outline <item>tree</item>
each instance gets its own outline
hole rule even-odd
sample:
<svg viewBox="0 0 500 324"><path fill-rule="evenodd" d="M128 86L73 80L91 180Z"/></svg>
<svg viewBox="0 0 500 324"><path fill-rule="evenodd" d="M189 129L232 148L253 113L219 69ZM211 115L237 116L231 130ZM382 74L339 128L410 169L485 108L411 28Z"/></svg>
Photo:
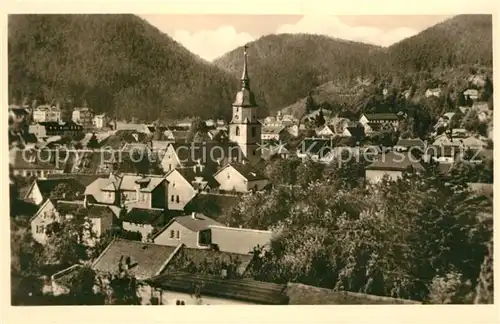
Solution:
<svg viewBox="0 0 500 324"><path fill-rule="evenodd" d="M207 132L207 126L204 120L203 121L200 117L196 117L191 123L191 125L188 136L188 142L194 141L193 140L195 136L198 132L205 133Z"/></svg>
<svg viewBox="0 0 500 324"><path fill-rule="evenodd" d="M96 272L89 266L85 265L85 266L80 267L71 273L68 279L68 286L70 297L72 300L72 302L78 305L89 305L104 304L104 300L102 295L95 292L94 288L96 284Z"/></svg>
<svg viewBox="0 0 500 324"><path fill-rule="evenodd" d="M93 133L87 144L87 148L94 149L98 148L99 147L99 143L98 141L95 133Z"/></svg>
<svg viewBox="0 0 500 324"><path fill-rule="evenodd" d="M315 123L316 127L320 127L324 125L325 123L325 119L321 108L318 114L315 119Z"/></svg>
<svg viewBox="0 0 500 324"><path fill-rule="evenodd" d="M472 107L473 103L473 101L470 96L471 95L467 95L466 98L466 106L471 107Z"/></svg>
<svg viewBox="0 0 500 324"><path fill-rule="evenodd" d="M311 90L308 94L307 98L306 96L306 101L305 105L306 113L308 114L316 110L316 105L314 100L312 96L312 92Z"/></svg>

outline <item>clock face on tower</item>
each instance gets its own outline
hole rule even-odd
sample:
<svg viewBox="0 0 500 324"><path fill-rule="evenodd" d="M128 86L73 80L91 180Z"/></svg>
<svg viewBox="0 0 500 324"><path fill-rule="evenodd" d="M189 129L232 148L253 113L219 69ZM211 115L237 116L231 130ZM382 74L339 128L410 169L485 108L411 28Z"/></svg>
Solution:
<svg viewBox="0 0 500 324"><path fill-rule="evenodd" d="M239 116L237 115L236 114L234 118L237 120L239 119Z"/></svg>

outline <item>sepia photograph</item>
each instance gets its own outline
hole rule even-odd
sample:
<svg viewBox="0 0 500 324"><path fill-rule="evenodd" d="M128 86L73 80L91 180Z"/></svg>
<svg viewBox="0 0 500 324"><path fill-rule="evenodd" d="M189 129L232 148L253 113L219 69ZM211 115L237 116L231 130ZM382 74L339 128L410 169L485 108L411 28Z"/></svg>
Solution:
<svg viewBox="0 0 500 324"><path fill-rule="evenodd" d="M12 306L169 305L362 305L493 304L493 14L411 15L353 15L217 14L166 14L147 14L9 14L7 18L7 85L10 217L10 302Z"/></svg>

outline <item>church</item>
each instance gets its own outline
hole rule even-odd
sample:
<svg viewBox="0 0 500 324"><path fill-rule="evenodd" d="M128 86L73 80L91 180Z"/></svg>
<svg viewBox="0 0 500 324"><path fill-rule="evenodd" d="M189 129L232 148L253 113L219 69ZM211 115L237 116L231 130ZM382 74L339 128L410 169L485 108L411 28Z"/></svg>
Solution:
<svg viewBox="0 0 500 324"><path fill-rule="evenodd" d="M232 118L229 127L229 140L238 144L245 157L251 164L259 163L261 154L259 147L261 139L261 130L262 126L258 118L258 107L256 103L254 95L250 88L250 81L248 73L248 65L247 52L248 46L244 45L244 59L243 70L241 80L241 89L237 94L234 102L232 106Z"/></svg>

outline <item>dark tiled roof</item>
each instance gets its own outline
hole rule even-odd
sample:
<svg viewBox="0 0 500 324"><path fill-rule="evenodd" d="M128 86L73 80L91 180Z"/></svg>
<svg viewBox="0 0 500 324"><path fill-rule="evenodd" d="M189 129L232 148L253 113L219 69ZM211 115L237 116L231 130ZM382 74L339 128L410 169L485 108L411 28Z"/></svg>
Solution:
<svg viewBox="0 0 500 324"><path fill-rule="evenodd" d="M367 113L363 115L369 120L398 120L399 118L396 114L392 113Z"/></svg>
<svg viewBox="0 0 500 324"><path fill-rule="evenodd" d="M241 199L241 197L233 195L209 194L198 194L185 206L184 210L187 212L197 212L202 213L210 217L216 217L227 212L236 205L238 204Z"/></svg>
<svg viewBox="0 0 500 324"><path fill-rule="evenodd" d="M223 225L210 218L197 212L195 218L191 215L175 217L172 221L176 221L185 227L195 232L202 230L208 229L212 225L216 225L220 226ZM169 226L167 225L165 228Z"/></svg>
<svg viewBox="0 0 500 324"><path fill-rule="evenodd" d="M202 181L205 181L211 188L215 188L219 185L215 179L214 180L213 173L207 168L203 168L203 170L199 170L201 169L197 167L195 171L193 167L187 167L183 168L180 168L176 169L187 181L191 183L193 182L199 177L203 178Z"/></svg>
<svg viewBox="0 0 500 324"><path fill-rule="evenodd" d="M249 254L253 252L254 248L258 246L265 247L269 245L273 236L272 231L266 231L249 229L215 226L211 226L210 229L211 233L212 243L217 245L219 251L241 254Z"/></svg>
<svg viewBox="0 0 500 324"><path fill-rule="evenodd" d="M154 276L161 271L166 261L170 258L176 247L166 246L121 239L115 238L96 260L92 266L93 269L100 272L113 273L117 273L119 265L120 259L130 257L132 266L128 269L130 273L140 280L146 279Z"/></svg>
<svg viewBox="0 0 500 324"><path fill-rule="evenodd" d="M200 285L200 292L202 296L205 295L223 298L252 302L258 304L272 305L287 304L288 300L287 296L282 293L287 285L282 285L257 281L249 279L223 279L213 276L194 275L187 273L177 273L173 274L169 273L164 275L157 276L151 280L151 285L165 289L187 293L193 293L195 286Z"/></svg>
<svg viewBox="0 0 500 324"><path fill-rule="evenodd" d="M11 157L11 162L14 169L27 170L64 170L66 164L64 151L61 151L59 157L60 159L59 163L55 163L56 157L54 151L46 150L28 150L24 151L20 150L13 150Z"/></svg>
<svg viewBox="0 0 500 324"><path fill-rule="evenodd" d="M249 181L265 180L267 179L265 175L264 175L258 170L252 166L248 163L231 163L228 165L232 167Z"/></svg>
<svg viewBox="0 0 500 324"><path fill-rule="evenodd" d="M89 216L87 217L91 218L108 218L106 217L114 218L114 213L108 206L104 205L90 205L85 208L82 202L56 201L55 206L56 210L62 215L66 215L70 214L75 215L75 213L82 213L81 215Z"/></svg>
<svg viewBox="0 0 500 324"><path fill-rule="evenodd" d="M55 190L57 186L64 186L69 190L66 194L66 196L83 196L86 188L86 182L84 183L80 182L79 179L66 177L65 178L61 178L41 180L35 180L35 183L38 187L43 198L49 197L51 193Z"/></svg>
<svg viewBox="0 0 500 324"><path fill-rule="evenodd" d="M172 143L171 145L177 154L179 159L184 166L190 166L197 163L198 160L209 167L218 165L222 166L231 161L241 161L245 159L240 147L235 143Z"/></svg>
<svg viewBox="0 0 500 324"><path fill-rule="evenodd" d="M368 170L390 170L403 171L411 168L414 170L423 170L423 166L413 157L412 157L407 153L401 153L389 152L378 156L376 161L365 168Z"/></svg>
<svg viewBox="0 0 500 324"><path fill-rule="evenodd" d="M245 255L233 253L222 252L210 249L184 248L183 246L169 262L163 271L164 273L179 272L187 272L200 274L219 275L221 273L206 273L212 271L220 271L220 269L233 264L237 266L236 272L241 275L246 271L252 260L253 255Z"/></svg>
<svg viewBox="0 0 500 324"><path fill-rule="evenodd" d="M433 145L432 146L428 146L425 152L426 155L428 155L436 157L452 157L456 156L459 152L460 150L461 149L454 146L448 145L437 146Z"/></svg>
<svg viewBox="0 0 500 324"><path fill-rule="evenodd" d="M317 287L294 283L289 283L284 293L288 296L290 305L334 305L377 304L422 304L416 301L392 298L344 291L335 291L331 289Z"/></svg>
<svg viewBox="0 0 500 324"><path fill-rule="evenodd" d="M153 224L163 215L164 211L162 210L156 210L136 208L133 208L120 219L123 221L138 224Z"/></svg>
<svg viewBox="0 0 500 324"><path fill-rule="evenodd" d="M399 139L396 145L394 146L399 146L407 148L413 148L411 147L424 149L425 147L425 143L420 139Z"/></svg>
<svg viewBox="0 0 500 324"><path fill-rule="evenodd" d="M88 174L79 174L77 173L73 174L69 173L66 173L62 174L51 174L47 175L47 179L49 180L64 179L68 180L69 179L73 179L79 183L80 184L86 187L100 177L96 176L98 175Z"/></svg>

